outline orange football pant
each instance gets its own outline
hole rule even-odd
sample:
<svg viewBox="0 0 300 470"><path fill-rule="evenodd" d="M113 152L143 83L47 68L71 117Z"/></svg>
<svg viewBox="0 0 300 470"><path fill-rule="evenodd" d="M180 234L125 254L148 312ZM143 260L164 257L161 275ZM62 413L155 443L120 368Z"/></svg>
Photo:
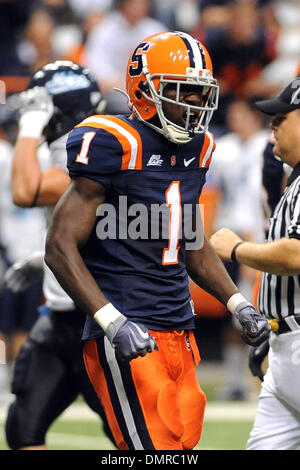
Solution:
<svg viewBox="0 0 300 470"><path fill-rule="evenodd" d="M154 337L159 349L129 362L124 362L116 358L115 352L106 337L86 341L84 345L84 358L87 372L97 394L103 405L111 431L119 449L138 450L174 450L193 449L200 439L206 402L206 397L200 387L197 379L195 366L200 362L200 357L194 336L193 331L159 331L149 330L150 334Z"/></svg>

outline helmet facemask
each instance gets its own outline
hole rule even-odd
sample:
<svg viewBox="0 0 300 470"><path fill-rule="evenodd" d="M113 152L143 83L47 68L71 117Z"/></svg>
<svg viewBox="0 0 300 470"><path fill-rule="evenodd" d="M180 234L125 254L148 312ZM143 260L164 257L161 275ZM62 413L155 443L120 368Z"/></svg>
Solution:
<svg viewBox="0 0 300 470"><path fill-rule="evenodd" d="M195 69L187 68L187 75L155 74L151 75L144 70L146 81L140 83L139 89L144 98L155 105L157 113L154 120L146 120L141 117L132 103L130 103L133 110L143 122L162 134L172 142L181 144L189 142L196 134L204 133L207 129L214 111L218 105L219 88L215 79L212 78L209 70L202 70L202 75ZM172 121L166 114L164 110L164 103L169 103L186 108L185 119L185 125L181 125ZM201 106L196 106L180 101L180 96L183 89L188 86L191 94L194 86L197 94L200 88L202 96L202 101ZM174 100L163 95L166 87L171 87L176 90L176 96Z"/></svg>

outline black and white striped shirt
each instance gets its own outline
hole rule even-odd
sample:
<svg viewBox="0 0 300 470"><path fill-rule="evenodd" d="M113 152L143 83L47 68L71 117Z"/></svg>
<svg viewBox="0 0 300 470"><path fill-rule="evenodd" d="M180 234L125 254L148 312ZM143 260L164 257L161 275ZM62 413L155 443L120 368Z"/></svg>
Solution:
<svg viewBox="0 0 300 470"><path fill-rule="evenodd" d="M263 272L262 274L258 302L258 307L261 313L268 318L276 318L280 319L292 315L300 315L300 275L288 276L280 276ZM299 161L288 179L285 191L275 209L270 221L270 227L268 237L268 241L278 240L283 237L300 239L300 163Z"/></svg>

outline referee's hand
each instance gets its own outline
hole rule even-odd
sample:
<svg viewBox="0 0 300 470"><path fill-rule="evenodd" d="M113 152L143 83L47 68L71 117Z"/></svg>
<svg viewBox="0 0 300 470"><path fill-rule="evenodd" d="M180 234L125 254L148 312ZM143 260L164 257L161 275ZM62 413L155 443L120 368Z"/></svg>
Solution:
<svg viewBox="0 0 300 470"><path fill-rule="evenodd" d="M251 372L254 377L258 377L262 382L264 379L264 373L262 369L262 364L269 351L269 340L265 340L260 346L256 347L250 346L249 350L248 361L249 368Z"/></svg>
<svg viewBox="0 0 300 470"><path fill-rule="evenodd" d="M270 324L269 326L268 321L257 312L253 305L247 302L242 302L237 306L235 311L236 317L242 327L242 331L241 336L244 342L251 346L258 346L264 342L269 336L271 329Z"/></svg>

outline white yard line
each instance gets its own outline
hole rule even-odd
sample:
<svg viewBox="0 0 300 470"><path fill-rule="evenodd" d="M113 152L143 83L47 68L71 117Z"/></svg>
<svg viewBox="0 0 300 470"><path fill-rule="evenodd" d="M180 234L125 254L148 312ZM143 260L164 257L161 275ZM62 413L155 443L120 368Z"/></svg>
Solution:
<svg viewBox="0 0 300 470"><path fill-rule="evenodd" d="M205 413L205 420L210 421L228 420L241 421L254 419L255 414L257 407L257 401L249 402L245 401L237 402L225 402L208 402ZM59 419L70 421L78 421L83 420L96 421L99 419L97 414L92 411L85 403L74 403L66 410L62 414ZM1 404L0 407L0 423L5 420L7 412L7 405Z"/></svg>
<svg viewBox="0 0 300 470"><path fill-rule="evenodd" d="M223 401L221 402L211 402L207 404L205 414L205 420L207 421L232 420L237 421L250 420L254 420L255 415L258 403L257 401L251 402L241 401L243 402L227 402Z"/></svg>
<svg viewBox="0 0 300 470"><path fill-rule="evenodd" d="M257 402L209 402L206 407L205 419L213 421L218 420L234 420L238 421L255 419L254 418L257 406ZM69 420L79 420L81 419L97 421L99 417L84 404L80 404L76 403L69 407L61 416L62 419Z"/></svg>

